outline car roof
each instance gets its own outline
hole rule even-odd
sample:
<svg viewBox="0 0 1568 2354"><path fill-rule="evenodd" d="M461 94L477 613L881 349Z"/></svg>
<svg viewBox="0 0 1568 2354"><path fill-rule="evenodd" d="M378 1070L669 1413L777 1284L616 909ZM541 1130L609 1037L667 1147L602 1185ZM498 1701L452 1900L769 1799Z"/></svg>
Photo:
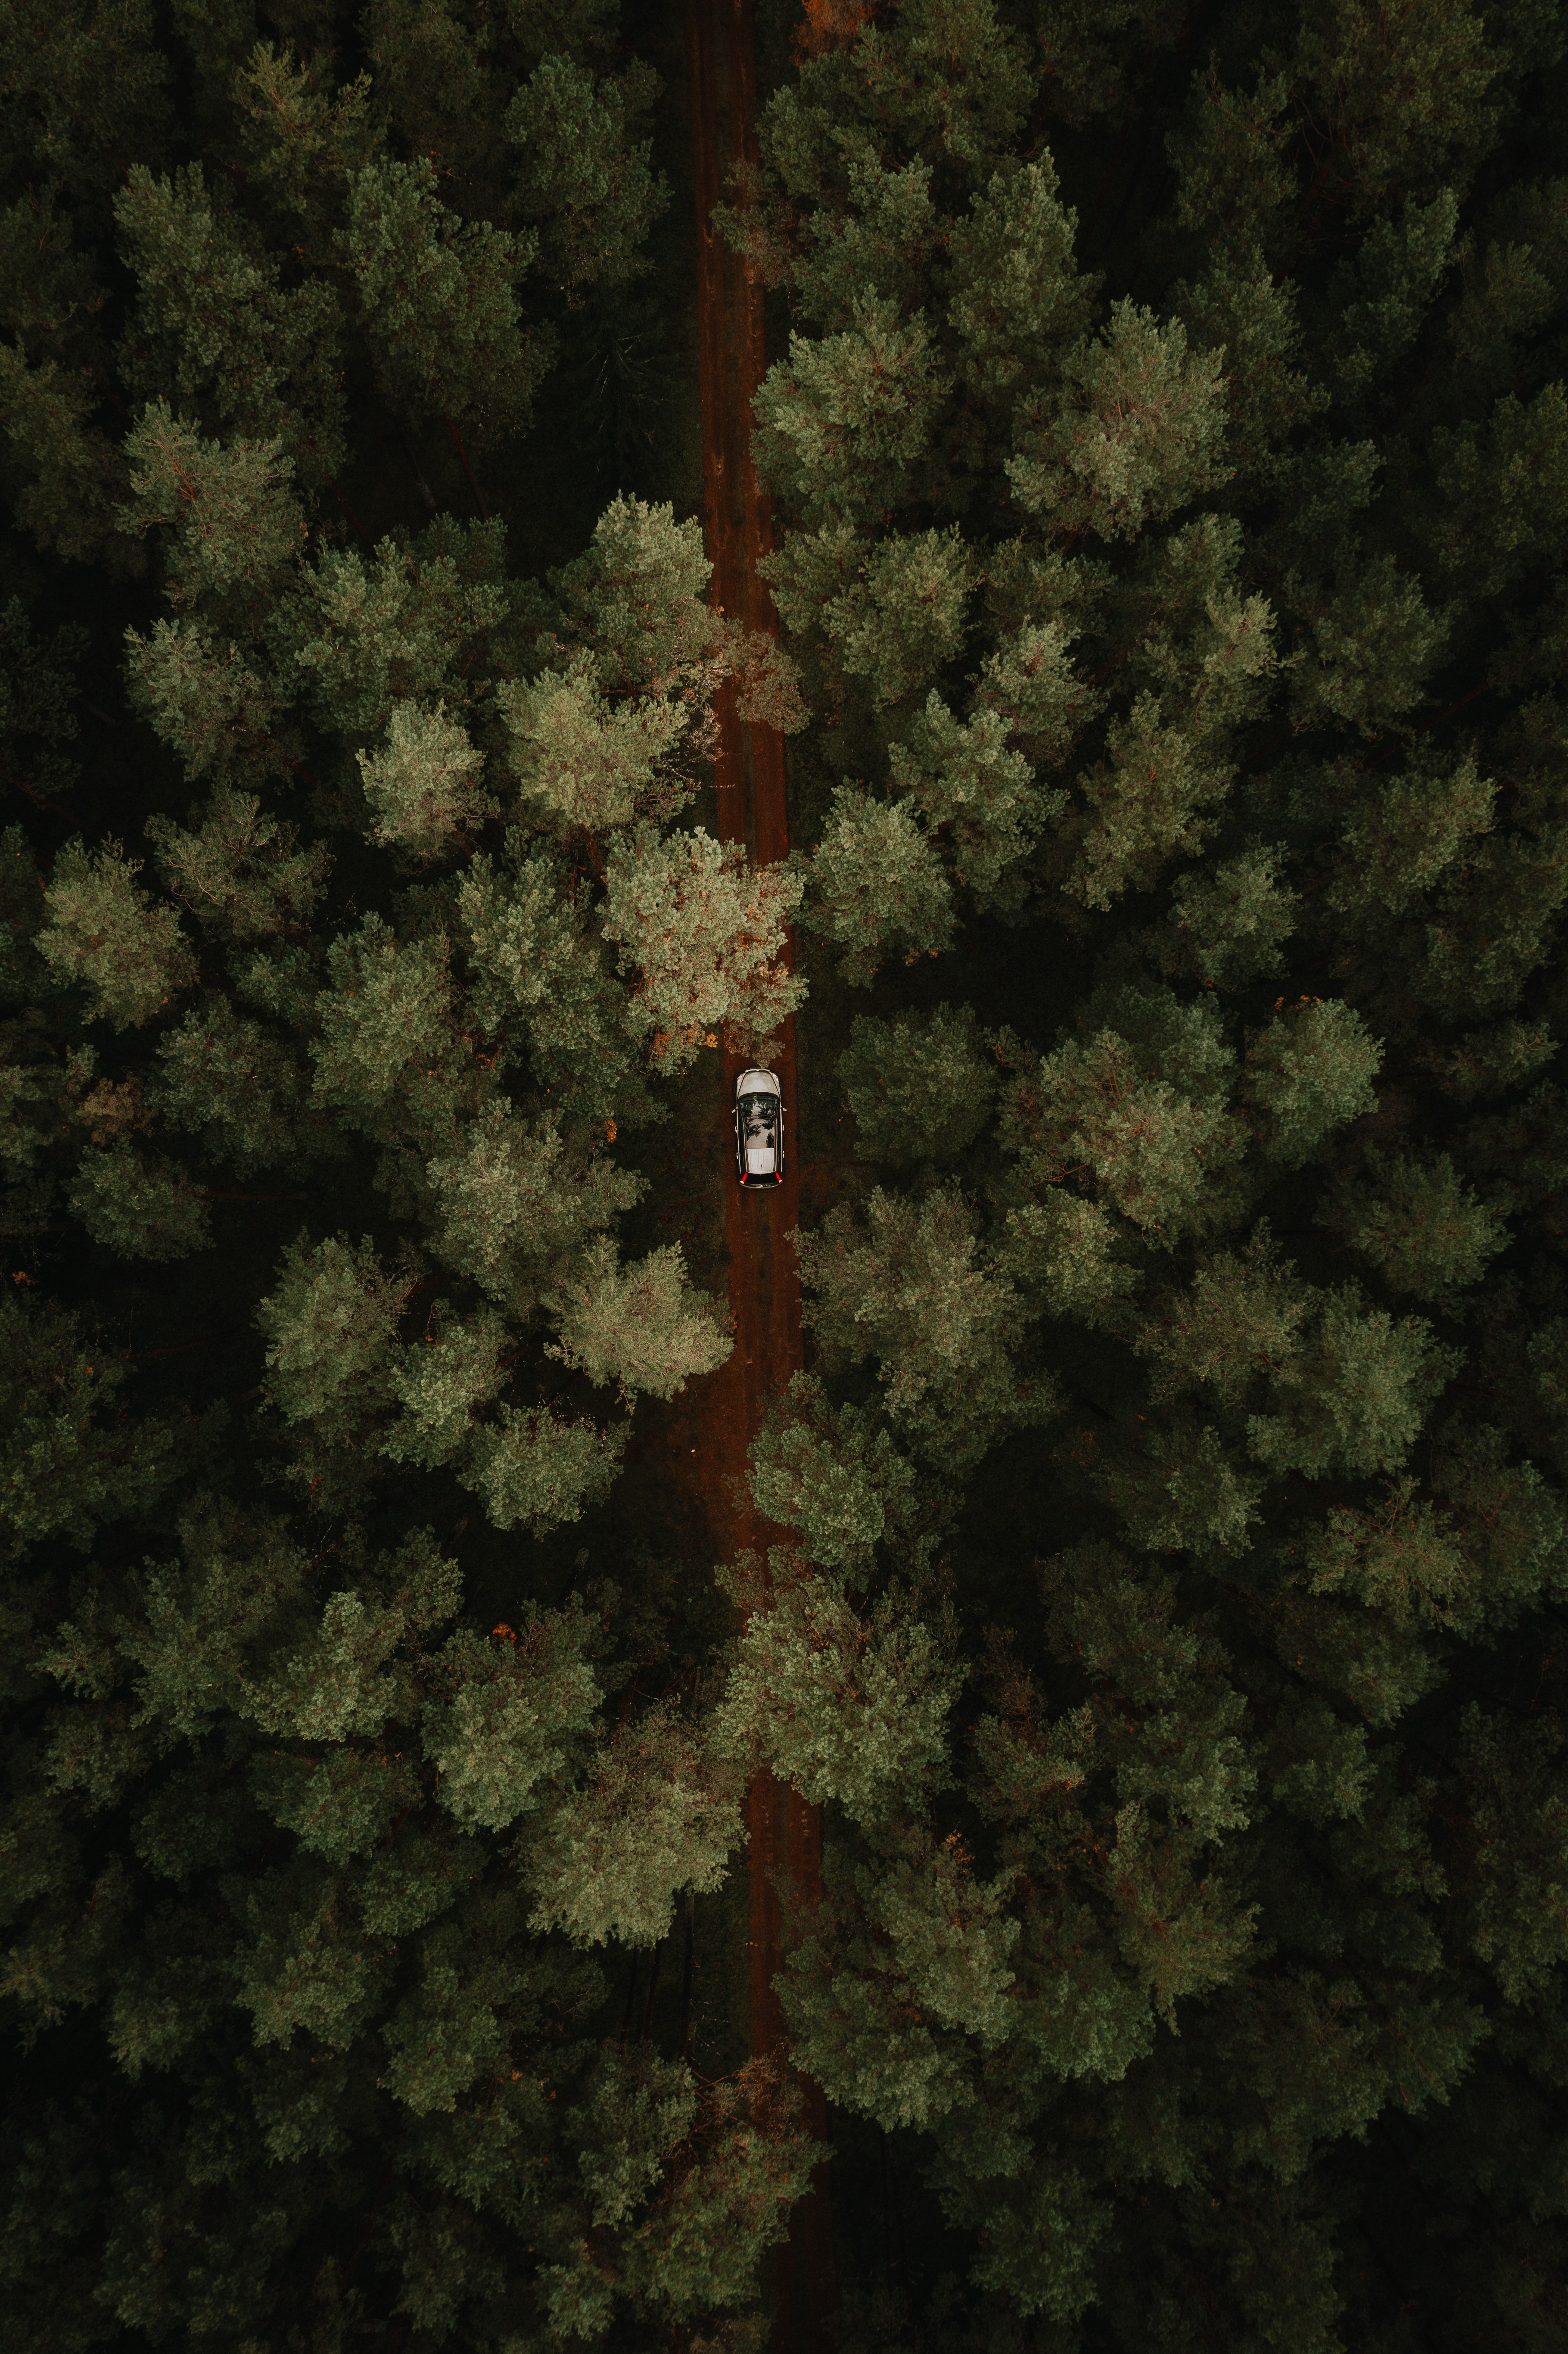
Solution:
<svg viewBox="0 0 1568 2354"><path fill-rule="evenodd" d="M747 1091L781 1093L780 1085L777 1075L766 1068L753 1067L741 1072L736 1085L736 1097Z"/></svg>

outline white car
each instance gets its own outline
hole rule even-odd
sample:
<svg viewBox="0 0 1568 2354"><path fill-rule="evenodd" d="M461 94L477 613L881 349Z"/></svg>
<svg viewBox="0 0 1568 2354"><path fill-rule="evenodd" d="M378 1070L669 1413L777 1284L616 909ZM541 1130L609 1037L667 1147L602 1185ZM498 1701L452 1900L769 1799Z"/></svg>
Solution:
<svg viewBox="0 0 1568 2354"><path fill-rule="evenodd" d="M784 1153L783 1110L779 1082L773 1072L754 1066L742 1072L736 1083L734 1114L737 1176L742 1186L770 1186L783 1182Z"/></svg>

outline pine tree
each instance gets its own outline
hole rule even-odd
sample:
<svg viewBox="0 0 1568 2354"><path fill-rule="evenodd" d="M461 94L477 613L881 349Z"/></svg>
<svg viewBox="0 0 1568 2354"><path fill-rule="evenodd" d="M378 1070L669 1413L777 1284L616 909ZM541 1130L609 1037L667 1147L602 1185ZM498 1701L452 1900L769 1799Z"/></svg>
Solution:
<svg viewBox="0 0 1568 2354"><path fill-rule="evenodd" d="M628 132L649 111L659 90L657 76L637 60L620 82L606 81L597 89L592 72L557 54L544 58L513 100L505 119L506 138L522 152L519 194L522 217L546 224L541 264L569 301L580 301L584 287L599 284L618 290L649 267L639 249L671 199L667 184L650 169L651 142L631 142Z"/></svg>
<svg viewBox="0 0 1568 2354"><path fill-rule="evenodd" d="M299 480L320 482L336 472L344 453L338 358L342 322L332 287L313 277L288 293L280 287L278 267L247 252L241 223L216 209L198 164L164 179L133 165L114 209L126 256L138 281L139 302L121 366L129 387L148 398L172 393L180 414L209 415L217 426L255 440L275 436L284 443Z"/></svg>
<svg viewBox="0 0 1568 2354"><path fill-rule="evenodd" d="M928 1019L906 1013L888 1022L856 1014L851 1027L849 1046L839 1059L838 1076L856 1123L860 1150L868 1160L897 1161L948 1160L961 1154L988 1125L995 1091L995 1073L982 1055L972 1012L966 1006L956 1014L944 1003Z"/></svg>
<svg viewBox="0 0 1568 2354"><path fill-rule="evenodd" d="M390 160L368 164L351 179L346 228L340 233L340 250L356 286L363 326L380 383L390 400L413 417L430 412L467 425L473 435L496 436L515 429L526 417L531 396L547 361L547 347L531 347L522 330L514 287L535 256L535 240L477 222L463 222L440 204L430 164L403 164Z"/></svg>

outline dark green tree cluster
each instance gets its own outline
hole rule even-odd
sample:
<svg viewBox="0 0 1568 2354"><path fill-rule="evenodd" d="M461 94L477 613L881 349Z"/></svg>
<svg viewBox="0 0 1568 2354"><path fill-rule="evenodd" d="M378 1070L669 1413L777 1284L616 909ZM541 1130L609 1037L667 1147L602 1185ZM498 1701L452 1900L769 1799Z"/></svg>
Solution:
<svg viewBox="0 0 1568 2354"><path fill-rule="evenodd" d="M779 517L779 657L712 608L699 527L629 466L660 307L657 81L609 8L375 0L354 23L324 7L9 0L0 15L4 1086L5 1983L11 2043L0 2342L44 2354L214 2345L251 2354L758 2348L760 2272L814 2161L787 2084L694 2000L694 1939L745 1999L740 1787L759 1761L826 1813L826 1902L792 1922L783 1997L798 2054L832 2099L844 2354L1454 2354L1480 2343L1548 2354L1568 2332L1568 1804L1561 1666L1568 1584L1568 1292L1560 910L1568 892L1568 190L1562 7L1341 0L898 0L812 16L723 221L789 311L754 423ZM811 1200L799 1239L810 1368L777 1394L750 1456L755 1503L791 1541L724 1572L648 1542L630 1437L731 1348L722 1306L649 1211L651 1160L725 1042L758 1055L797 1007ZM794 729L795 860L758 870L701 821L717 690Z"/></svg>
<svg viewBox="0 0 1568 2354"><path fill-rule="evenodd" d="M641 1398L668 1400L731 1353L727 1315L673 1241L626 1225L650 1189L627 1147L670 1118L673 1086L723 1040L758 1050L801 994L779 954L800 878L753 865L694 820L725 680L789 717L788 669L710 606L700 525L620 493L533 578L508 553L508 522L551 552L523 492L562 459L529 423L556 367L605 448L566 464L591 489L618 426L580 387L669 200L647 128L660 78L620 43L614 7L250 9L69 1L0 14L0 398L11 598L0 618L4 945L0 1363L6 1764L4 1969L13 2080L4 2152L0 2339L19 2349L664 2347L673 2329L754 2348L760 2266L814 2160L790 2088L719 2020L694 2053L692 1922L742 1847L739 1769L699 1704L702 1663L726 1625L644 1544L606 1575L549 1537L603 1519Z"/></svg>
<svg viewBox="0 0 1568 2354"><path fill-rule="evenodd" d="M1568 27L1563 10L1297 4L1091 9L1033 0L901 0L810 57L771 102L725 230L787 293L790 327L757 404L755 451L787 525L768 576L818 720L797 761L816 1115L849 1149L835 1204L798 1235L811 1364L752 1449L755 1500L796 1535L737 1650L722 1735L827 1806L826 1903L799 1923L784 1999L800 2052L881 2175L881 2226L846 2294L845 2346L1375 2354L1561 2345L1568 2324L1568 1766L1562 1666L1568 1559L1561 907L1568 892L1568 639L1565 614Z"/></svg>

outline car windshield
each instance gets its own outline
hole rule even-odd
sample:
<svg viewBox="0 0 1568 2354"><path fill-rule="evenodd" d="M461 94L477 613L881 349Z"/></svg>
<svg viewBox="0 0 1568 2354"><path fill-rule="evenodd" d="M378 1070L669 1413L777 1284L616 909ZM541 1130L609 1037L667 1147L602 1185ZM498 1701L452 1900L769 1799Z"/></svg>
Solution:
<svg viewBox="0 0 1568 2354"><path fill-rule="evenodd" d="M741 1097L739 1108L744 1118L771 1125L777 1110L778 1099L770 1094L754 1093Z"/></svg>

